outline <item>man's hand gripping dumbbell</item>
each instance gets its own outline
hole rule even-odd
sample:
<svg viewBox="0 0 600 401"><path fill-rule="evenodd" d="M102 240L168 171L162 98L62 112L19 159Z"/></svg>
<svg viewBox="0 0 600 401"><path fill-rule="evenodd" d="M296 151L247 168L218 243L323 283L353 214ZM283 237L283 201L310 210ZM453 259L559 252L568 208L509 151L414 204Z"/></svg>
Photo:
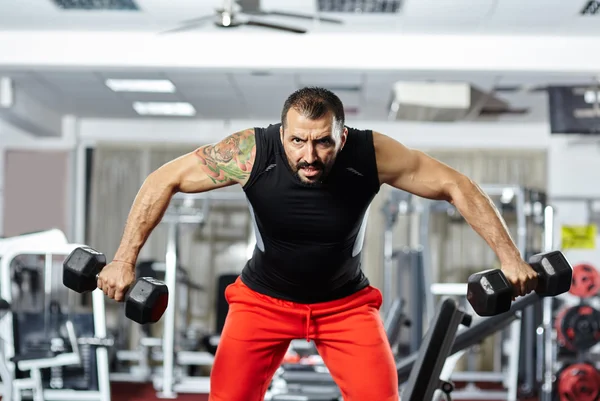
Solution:
<svg viewBox="0 0 600 401"><path fill-rule="evenodd" d="M113 269L121 269L125 268L117 263L106 264L106 258L103 254L88 247L78 247L65 260L63 264L63 285L79 293L89 292L99 288L108 288L108 291L116 291L109 296L119 302L125 301L125 313L128 318L140 324L156 323L163 316L168 304L168 288L163 282L149 277L141 277L131 286L135 279L135 269L127 267L125 271L120 271L116 276L120 278L120 282L113 282L115 277L108 274Z"/></svg>
<svg viewBox="0 0 600 401"><path fill-rule="evenodd" d="M467 298L476 313L481 316L491 316L510 311L512 301L515 297L515 294L524 295L529 292L524 288L516 288L507 278L503 271L499 269L490 269L471 275L468 280L468 287ZM570 288L572 280L572 267L560 250L533 255L529 260L529 264L535 274L535 279L529 280L536 285L532 288L539 297L556 296L567 292Z"/></svg>

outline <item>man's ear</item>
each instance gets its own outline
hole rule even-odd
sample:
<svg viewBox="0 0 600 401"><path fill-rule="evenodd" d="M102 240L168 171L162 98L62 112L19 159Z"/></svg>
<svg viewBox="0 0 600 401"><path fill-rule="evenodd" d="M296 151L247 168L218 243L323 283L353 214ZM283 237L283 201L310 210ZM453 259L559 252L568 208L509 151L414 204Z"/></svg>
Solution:
<svg viewBox="0 0 600 401"><path fill-rule="evenodd" d="M345 127L344 126L342 133L340 143L340 150L342 150L346 142L348 134L348 129Z"/></svg>

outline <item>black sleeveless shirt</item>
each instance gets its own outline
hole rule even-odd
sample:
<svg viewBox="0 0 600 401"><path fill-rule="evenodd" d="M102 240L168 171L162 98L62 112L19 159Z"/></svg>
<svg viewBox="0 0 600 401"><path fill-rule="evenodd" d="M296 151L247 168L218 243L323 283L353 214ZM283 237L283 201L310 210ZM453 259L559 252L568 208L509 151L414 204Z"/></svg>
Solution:
<svg viewBox="0 0 600 401"><path fill-rule="evenodd" d="M366 227L368 208L380 187L377 171L372 131L348 128L348 137L345 145L339 153L329 174L321 183L306 185L295 174L289 165L280 137L280 123L266 128L255 128L256 156L254 166L248 181L243 188L248 199L256 236L256 245L253 255L242 271L241 280L250 288L262 294L289 301L308 304L339 299L352 294L368 286L369 282L361 269L361 255Z"/></svg>

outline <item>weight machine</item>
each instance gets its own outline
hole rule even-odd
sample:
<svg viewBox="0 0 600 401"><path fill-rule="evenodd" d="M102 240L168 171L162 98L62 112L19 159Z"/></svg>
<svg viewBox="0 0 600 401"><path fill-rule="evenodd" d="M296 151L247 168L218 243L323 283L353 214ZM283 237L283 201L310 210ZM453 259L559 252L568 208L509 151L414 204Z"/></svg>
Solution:
<svg viewBox="0 0 600 401"><path fill-rule="evenodd" d="M164 327L162 346L162 352L154 352L154 359L162 361L162 372L153 376L153 384L159 398L175 398L178 393L208 393L210 380L208 376L189 376L177 371L177 367L202 366L211 366L215 356L209 352L189 351L175 351L175 327L179 301L172 290L169 294L169 305L163 317ZM239 204L248 204L244 192L222 191L213 191L204 193L192 194L178 194L173 197L169 208L160 223L168 226L165 266L165 282L168 288L175 288L177 284L177 271L179 256L179 240L181 225L190 224L200 225L206 223L213 201L221 205L233 202ZM200 207L196 206L197 201L201 201ZM210 274L213 279L214 274Z"/></svg>
<svg viewBox="0 0 600 401"><path fill-rule="evenodd" d="M61 243L61 238L55 233L40 233L39 237L54 238L55 244L37 242L30 237L20 241L15 237L11 246L3 248L3 252L0 262L0 296L10 307L0 318L0 336L3 340L2 345L2 355L0 360L3 388L3 399L11 400L20 400L22 391L31 392L35 400L111 401L111 397L108 366L108 351L106 347L111 345L106 332L104 294L99 289L92 292L92 332L90 337L77 337L79 325L90 314L69 316L65 323L67 344L57 344L61 338L50 338L53 347L46 350L44 355L32 351L21 354L16 347L23 338L15 330L19 326L18 315L13 304L12 269L16 258L26 256L44 256L43 280L44 300L44 313L52 308L51 300L52 280L56 276L54 268L54 256L65 257L80 245L76 244ZM95 376L95 385L90 384L84 389L60 388L62 379L60 371L69 367L82 365L84 372L84 381L88 374ZM51 369L50 388L44 388L42 381L42 370ZM30 372L30 377L18 377L23 370ZM52 334L42 330L39 336L47 337ZM95 372L85 372L86 367L92 367ZM87 347L88 353L82 352L83 346ZM42 321L41 328L48 327ZM58 371L58 377L52 377Z"/></svg>
<svg viewBox="0 0 600 401"><path fill-rule="evenodd" d="M414 263L415 258L409 259L411 270L411 289L423 299L411 297L409 302L411 313L409 318L413 319L410 348L413 353L421 338L423 321L420 316L430 316L434 296L466 296L466 284L433 284L429 276L433 270L430 256L429 235L429 222L432 215L442 213L458 221L462 217L451 203L427 200L399 190L393 189L382 210L386 219L384 238L384 299L390 300L400 296L392 291L395 263L402 264L402 255L406 266L406 254L421 254L416 260L422 263ZM547 322L552 313L552 299L544 302L543 310L539 313L534 307L525 309L523 319L514 321L511 326L509 348L506 353L508 365L507 374L503 373L497 363L495 368L496 372L457 372L452 376L467 381L481 380L482 374L490 381L503 381L508 391L502 394L479 391L478 398L497 399L516 401L521 380L521 390L532 392L537 381L541 380L542 372L535 367L536 360L540 366L548 356L540 351L549 347L548 343L536 336L536 322L542 313L543 328L547 329ZM481 185L482 190L490 196L501 201L496 204L503 215L512 214L516 220L516 242L521 253L525 259L532 250L531 245L532 234L531 225L541 227L544 231L544 243L547 250L551 247L552 223L552 209L547 206L545 193L518 186L492 185ZM410 217L408 234L410 246L405 250L395 251L393 233L399 215ZM495 362L502 360L502 346L496 346ZM397 291L400 287L400 265L396 274L398 278ZM520 371L524 372L521 379L519 375Z"/></svg>

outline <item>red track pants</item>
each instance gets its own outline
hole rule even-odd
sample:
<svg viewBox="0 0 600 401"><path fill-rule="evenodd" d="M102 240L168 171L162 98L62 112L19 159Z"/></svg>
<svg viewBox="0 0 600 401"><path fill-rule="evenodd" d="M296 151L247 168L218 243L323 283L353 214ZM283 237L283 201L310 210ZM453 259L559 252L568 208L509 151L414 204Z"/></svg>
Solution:
<svg viewBox="0 0 600 401"><path fill-rule="evenodd" d="M263 401L267 389L276 370L280 365L292 339L310 339L314 341L319 353L341 391L345 401L398 401L398 381L394 358L379 314L382 298L380 291L371 286L355 294L340 300L309 305L280 300L257 293L249 288L238 278L235 283L227 287L225 295L229 305L229 312L223 329L211 374L211 387L209 401Z"/></svg>

